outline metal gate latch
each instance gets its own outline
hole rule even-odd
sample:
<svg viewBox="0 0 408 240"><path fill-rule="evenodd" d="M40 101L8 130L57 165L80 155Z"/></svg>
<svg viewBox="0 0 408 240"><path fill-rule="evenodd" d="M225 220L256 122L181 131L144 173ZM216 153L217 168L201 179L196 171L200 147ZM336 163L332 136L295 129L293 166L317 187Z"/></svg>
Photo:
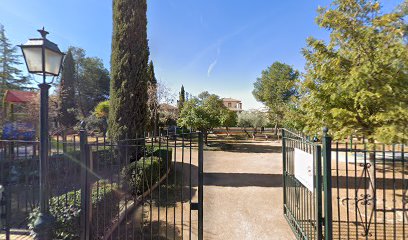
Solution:
<svg viewBox="0 0 408 240"><path fill-rule="evenodd" d="M190 209L193 210L198 210L199 208L199 203L191 203L190 205Z"/></svg>

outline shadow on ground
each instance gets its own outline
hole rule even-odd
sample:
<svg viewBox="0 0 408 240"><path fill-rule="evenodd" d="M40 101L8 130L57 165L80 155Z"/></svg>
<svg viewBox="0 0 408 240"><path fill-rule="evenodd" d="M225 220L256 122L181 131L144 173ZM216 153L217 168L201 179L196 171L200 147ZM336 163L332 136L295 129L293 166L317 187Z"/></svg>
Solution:
<svg viewBox="0 0 408 240"><path fill-rule="evenodd" d="M204 185L209 186L237 187L248 187L252 186L259 187L282 187L282 174L263 174L241 173L204 173Z"/></svg>
<svg viewBox="0 0 408 240"><path fill-rule="evenodd" d="M198 170L197 166L186 163L176 162L175 167L176 171L170 171L168 178L163 181L160 186L153 191L151 197L149 196L146 198L152 200L156 207L172 207L176 206L179 202L185 203L190 201L197 193L196 187L198 186Z"/></svg>
<svg viewBox="0 0 408 240"><path fill-rule="evenodd" d="M148 222L144 223L142 228L140 227L140 223L138 222L136 227L133 225L136 224L132 221L128 221L126 224L122 223L121 230L117 229L111 237L111 239L117 240L128 239L136 239L145 240L149 239L160 240L178 240L182 239L181 230L173 224L168 223L167 225L165 221L156 221Z"/></svg>
<svg viewBox="0 0 408 240"><path fill-rule="evenodd" d="M281 147L279 146L263 145L255 144L239 143L236 143L232 144L228 144L231 146L226 149L223 150L227 152L246 153L281 153Z"/></svg>

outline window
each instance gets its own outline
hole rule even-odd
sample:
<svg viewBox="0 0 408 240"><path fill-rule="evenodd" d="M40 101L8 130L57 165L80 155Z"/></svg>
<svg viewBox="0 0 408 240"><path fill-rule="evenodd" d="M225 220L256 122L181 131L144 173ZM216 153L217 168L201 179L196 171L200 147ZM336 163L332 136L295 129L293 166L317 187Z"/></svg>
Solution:
<svg viewBox="0 0 408 240"><path fill-rule="evenodd" d="M228 107L231 107L231 103L228 103Z"/></svg>

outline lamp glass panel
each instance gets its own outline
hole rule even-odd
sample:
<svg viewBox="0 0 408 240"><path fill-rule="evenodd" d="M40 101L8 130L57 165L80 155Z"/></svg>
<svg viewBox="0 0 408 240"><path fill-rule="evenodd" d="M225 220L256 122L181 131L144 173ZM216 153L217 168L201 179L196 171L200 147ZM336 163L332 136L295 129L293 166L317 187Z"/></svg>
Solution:
<svg viewBox="0 0 408 240"><path fill-rule="evenodd" d="M61 65L63 56L63 54L59 53L46 49L45 50L45 70L47 73L51 73L53 75L58 75L60 70Z"/></svg>
<svg viewBox="0 0 408 240"><path fill-rule="evenodd" d="M27 48L22 48L22 50L24 54L28 69L29 72L41 72L42 70L42 51L41 47L36 47L38 48L32 47L28 47L30 48L25 47Z"/></svg>

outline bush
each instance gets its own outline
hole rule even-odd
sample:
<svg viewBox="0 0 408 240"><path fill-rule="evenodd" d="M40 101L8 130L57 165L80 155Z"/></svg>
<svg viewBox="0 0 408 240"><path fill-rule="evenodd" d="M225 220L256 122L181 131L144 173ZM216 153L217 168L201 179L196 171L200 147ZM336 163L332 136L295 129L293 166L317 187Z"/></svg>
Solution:
<svg viewBox="0 0 408 240"><path fill-rule="evenodd" d="M167 168L171 166L172 155L172 151L165 149L161 149L155 146L146 146L146 157L142 158L137 161L131 163L122 169L122 174L123 178L127 183L133 195L138 195L143 194L143 192L147 190L153 185L160 180L161 176L167 173ZM165 163L167 158L167 164Z"/></svg>
<svg viewBox="0 0 408 240"><path fill-rule="evenodd" d="M72 239L79 239L80 235L80 222L81 200L81 190L72 191L62 195L54 197L50 199L50 212L55 220L55 225L53 226L54 232L54 238L67 240ZM112 184L101 180L92 188L92 200L93 214L99 214L95 209L104 210L102 207L96 207L105 201L115 201L114 199L118 198L115 190L118 188L117 184L113 183ZM33 232L34 224L40 212L37 206L30 214L28 220L28 228L32 231L31 235L35 238L35 233Z"/></svg>
<svg viewBox="0 0 408 240"><path fill-rule="evenodd" d="M149 145L151 146L146 146L146 156L155 156L161 158L163 162L164 160L164 159L168 158L169 164L171 164L172 154L172 150L164 147L160 148L157 146L153 146Z"/></svg>

